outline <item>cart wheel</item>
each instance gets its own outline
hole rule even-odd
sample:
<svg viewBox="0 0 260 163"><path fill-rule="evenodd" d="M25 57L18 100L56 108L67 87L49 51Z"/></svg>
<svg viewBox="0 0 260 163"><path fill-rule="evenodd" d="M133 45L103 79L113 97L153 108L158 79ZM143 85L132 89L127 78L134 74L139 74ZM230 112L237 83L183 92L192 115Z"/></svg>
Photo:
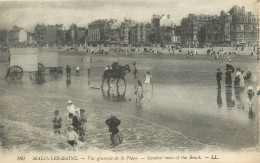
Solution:
<svg viewBox="0 0 260 163"><path fill-rule="evenodd" d="M23 69L21 67L17 66L13 66L11 67L10 68L9 73L9 77L13 80L15 80L16 77L19 81L23 76Z"/></svg>
<svg viewBox="0 0 260 163"><path fill-rule="evenodd" d="M45 71L45 68L43 64L39 63L38 64L38 71L42 73Z"/></svg>

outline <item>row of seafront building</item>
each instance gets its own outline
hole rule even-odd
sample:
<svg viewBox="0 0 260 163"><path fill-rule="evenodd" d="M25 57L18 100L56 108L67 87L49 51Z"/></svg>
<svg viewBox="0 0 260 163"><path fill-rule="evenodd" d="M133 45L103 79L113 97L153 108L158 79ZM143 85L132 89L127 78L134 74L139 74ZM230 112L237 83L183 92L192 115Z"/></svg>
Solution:
<svg viewBox="0 0 260 163"><path fill-rule="evenodd" d="M198 15L190 14L186 17L182 19L180 26L174 25L170 18L170 15L153 15L151 21L152 22L137 22L126 17L121 23L114 19L104 19L96 20L88 24L88 27L79 27L75 24L72 24L67 30L62 24L52 25L37 24L35 27L34 33L27 32L23 29L16 26L9 30L0 30L0 44L3 46L7 45L16 46L22 44L37 44L43 46L48 45L52 46L80 44L98 45L131 46L140 46L159 45L163 46L167 45L174 46L192 47L207 46L234 46L238 45L249 46L259 46L259 19L258 15L254 15L251 11L246 12L245 7L234 6L226 13L225 11L221 11L219 16L215 15Z"/></svg>
<svg viewBox="0 0 260 163"><path fill-rule="evenodd" d="M182 19L181 25L182 29L181 34L181 42L183 46L197 46L205 44L216 46L234 46L238 45L251 46L259 46L259 16L254 14L250 11L246 13L245 7L233 6L228 13L221 11L220 16L202 15L195 15L191 14L187 17Z"/></svg>
<svg viewBox="0 0 260 163"><path fill-rule="evenodd" d="M176 36L175 29L176 27L170 19L170 15L165 16L163 15L153 15L151 23L138 22L134 21L129 18L125 17L123 22L120 23L113 19L108 20L106 19L98 20L91 22L88 26L88 43L93 44L109 44L126 46L131 45L138 46L155 44L168 45L176 45L180 44L180 36Z"/></svg>

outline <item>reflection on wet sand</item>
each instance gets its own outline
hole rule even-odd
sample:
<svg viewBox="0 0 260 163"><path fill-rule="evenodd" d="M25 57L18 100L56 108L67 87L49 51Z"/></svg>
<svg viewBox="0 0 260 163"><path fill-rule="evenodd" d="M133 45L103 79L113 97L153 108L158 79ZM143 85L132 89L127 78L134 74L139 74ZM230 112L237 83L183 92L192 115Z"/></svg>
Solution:
<svg viewBox="0 0 260 163"><path fill-rule="evenodd" d="M218 108L221 108L223 105L221 94L221 89L218 89L217 96L217 100Z"/></svg>
<svg viewBox="0 0 260 163"><path fill-rule="evenodd" d="M235 106L235 102L233 98L232 97L232 88L226 88L226 98L227 108L233 108Z"/></svg>
<svg viewBox="0 0 260 163"><path fill-rule="evenodd" d="M50 74L49 76L49 80L52 81L56 81L63 78L63 76L62 75L58 75Z"/></svg>
<svg viewBox="0 0 260 163"><path fill-rule="evenodd" d="M69 79L67 79L66 82L67 87L69 87L71 84L71 80Z"/></svg>
<svg viewBox="0 0 260 163"><path fill-rule="evenodd" d="M240 109L244 109L244 105L241 94L243 93L243 89L241 88L235 88L235 97L237 105L237 108Z"/></svg>
<svg viewBox="0 0 260 163"><path fill-rule="evenodd" d="M250 119L254 119L255 115L255 112L254 114L252 107L250 110L249 108L248 118Z"/></svg>
<svg viewBox="0 0 260 163"><path fill-rule="evenodd" d="M122 89L118 87L116 87L116 91L115 92L115 88L111 87L110 86L107 90L101 89L102 90L103 98L104 100L121 101L125 101L125 99L126 87L125 87Z"/></svg>

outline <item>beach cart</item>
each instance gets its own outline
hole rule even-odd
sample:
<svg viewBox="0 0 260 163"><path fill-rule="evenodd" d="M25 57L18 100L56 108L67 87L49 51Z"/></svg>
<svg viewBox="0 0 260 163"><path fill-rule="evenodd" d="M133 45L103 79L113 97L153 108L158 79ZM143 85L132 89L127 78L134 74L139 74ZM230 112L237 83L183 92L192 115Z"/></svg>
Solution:
<svg viewBox="0 0 260 163"><path fill-rule="evenodd" d="M9 77L13 80L21 80L25 72L27 72L31 74L31 79L35 80L38 82L42 82L45 80L44 75L45 68L44 65L38 62L38 49L36 48L12 48L10 49L9 58L9 62L7 70L6 78Z"/></svg>
<svg viewBox="0 0 260 163"><path fill-rule="evenodd" d="M58 53L54 52L43 52L38 54L38 61L44 65L46 69L49 69L49 74L51 75L55 75L62 76L63 74L63 67L59 67L58 64Z"/></svg>

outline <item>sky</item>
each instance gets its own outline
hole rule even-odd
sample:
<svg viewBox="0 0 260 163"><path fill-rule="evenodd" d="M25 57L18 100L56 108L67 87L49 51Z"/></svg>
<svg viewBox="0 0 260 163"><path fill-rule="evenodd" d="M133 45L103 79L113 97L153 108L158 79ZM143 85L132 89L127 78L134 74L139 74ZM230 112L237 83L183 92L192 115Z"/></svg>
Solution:
<svg viewBox="0 0 260 163"><path fill-rule="evenodd" d="M81 27L87 27L88 23L97 19L116 19L120 22L122 22L126 16L139 22L150 22L153 14L160 14L171 15L171 19L176 25L180 24L182 18L187 16L189 14L200 14L219 15L221 10L227 12L231 9L233 5L245 6L247 11L252 10L255 14L258 10L256 0L87 0L83 1L53 0L16 1L0 0L0 29L9 29L16 25L32 32L36 23L53 24L63 24L68 28L70 24L74 23Z"/></svg>

